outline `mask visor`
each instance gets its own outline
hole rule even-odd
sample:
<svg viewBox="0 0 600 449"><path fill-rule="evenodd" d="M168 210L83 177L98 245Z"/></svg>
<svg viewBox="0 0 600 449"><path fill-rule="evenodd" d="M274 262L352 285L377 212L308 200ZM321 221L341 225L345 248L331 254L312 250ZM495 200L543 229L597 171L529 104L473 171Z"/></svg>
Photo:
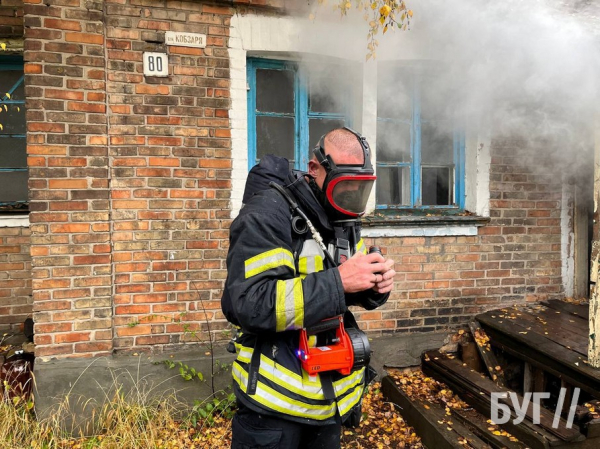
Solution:
<svg viewBox="0 0 600 449"><path fill-rule="evenodd" d="M333 179L328 183L326 193L329 203L338 211L346 215L353 217L358 217L365 213L367 202L375 180L377 176L369 175L341 175Z"/></svg>

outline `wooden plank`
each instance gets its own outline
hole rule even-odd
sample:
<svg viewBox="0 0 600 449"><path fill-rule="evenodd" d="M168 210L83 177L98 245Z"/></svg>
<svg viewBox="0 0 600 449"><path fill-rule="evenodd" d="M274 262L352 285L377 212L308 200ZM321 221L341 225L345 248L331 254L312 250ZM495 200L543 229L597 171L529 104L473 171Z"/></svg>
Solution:
<svg viewBox="0 0 600 449"><path fill-rule="evenodd" d="M473 392L483 393L483 398L491 401L491 393L507 393L511 390L498 386L488 379L482 377L463 366L457 360L448 358L444 355L436 351L432 351L427 354L431 360L428 362L433 365L437 365L441 367L451 375L458 376L464 387L470 387ZM554 418L554 413L541 407L540 414L540 422L539 426L548 432L565 441L570 441L581 440L582 436L578 427L568 428L565 420L561 418L558 424L558 428L554 428L553 424ZM526 413L527 418L532 422L534 418L533 413L533 403L529 402L529 407ZM511 399L499 399L502 403L506 404L512 408L512 404ZM523 404L523 398L518 394L519 403Z"/></svg>
<svg viewBox="0 0 600 449"><path fill-rule="evenodd" d="M596 438L600 439L600 419L594 419L585 424L585 428L586 434L588 438ZM600 443L597 444L600 446Z"/></svg>
<svg viewBox="0 0 600 449"><path fill-rule="evenodd" d="M485 415L490 413L490 403L482 398L479 394L475 394L462 386L460 382L451 376L448 376L446 372L442 373L438 372L439 368L435 364L423 363L422 368L424 373L444 383L467 403L480 413ZM542 434L531 429L523 423L515 425L512 419L500 426L502 428L513 435L532 449L549 449L550 445L549 441ZM561 440L555 438L555 442Z"/></svg>
<svg viewBox="0 0 600 449"><path fill-rule="evenodd" d="M451 413L454 418L460 421L463 425L472 430L475 435L476 435L494 449L523 449L527 448L527 445L519 441L511 441L508 437L495 435L488 429L490 425L485 418L474 410L467 411L458 409L451 409Z"/></svg>
<svg viewBox="0 0 600 449"><path fill-rule="evenodd" d="M589 304L574 304L559 300L547 300L540 303L552 309L573 315L581 318L585 320L589 320Z"/></svg>
<svg viewBox="0 0 600 449"><path fill-rule="evenodd" d="M469 324L470 329L482 359L489 374L491 379L499 385L506 386L506 383L503 372L494 354L488 344L484 343L490 339L477 321L471 321Z"/></svg>
<svg viewBox="0 0 600 449"><path fill-rule="evenodd" d="M560 321L568 321L568 316L564 315L563 319L551 316L545 316L542 311L538 312L536 310L509 308L502 314L489 313L490 319L496 317L499 324L509 321L522 327L520 333L526 332L527 333L533 332L543 336L563 346L568 349L573 350L587 357L587 330L573 326L569 328L570 323L563 323ZM543 308L547 310L552 309Z"/></svg>
<svg viewBox="0 0 600 449"><path fill-rule="evenodd" d="M490 337L494 344L499 338L507 341L511 341L513 345L518 345L513 348L514 352L526 354L533 360L538 360L540 359L531 355L535 353L543 356L541 365L544 366L545 361L550 360L555 365L565 366L566 372L573 372L575 378L589 379L590 384L600 393L600 370L596 370L584 363L585 358L555 342L546 336L534 333L520 334L523 328L515 324L510 320L505 320L501 323L486 314L477 315L477 318ZM560 377L561 371L557 371L557 375Z"/></svg>
<svg viewBox="0 0 600 449"><path fill-rule="evenodd" d="M559 328L566 329L584 337L587 337L587 327L588 322L582 318L563 311L551 309L551 308L541 306L530 308L533 314L538 313L541 319L545 320L549 323L555 323Z"/></svg>
<svg viewBox="0 0 600 449"><path fill-rule="evenodd" d="M401 414L408 424L413 427L426 447L432 449L464 449L465 445L459 443L460 437L464 437L472 447L482 449L488 447L485 443L461 424L454 423L450 430L446 424L439 425L438 421L444 420L445 413L443 409L436 408L434 404L428 405L429 408L425 408L423 404L418 401L413 401L399 388L395 384L393 379L386 375L381 382L383 395L389 400L399 406L402 410Z"/></svg>
<svg viewBox="0 0 600 449"><path fill-rule="evenodd" d="M577 387L595 397L600 398L600 391L593 385L598 383L583 375L579 372L572 370L568 366L549 358L544 354L535 352L532 348L518 347L519 344L505 335L491 328L487 331L493 339L493 345L498 348L511 355L522 360L526 360L533 365L543 368L547 372L559 378L564 378Z"/></svg>

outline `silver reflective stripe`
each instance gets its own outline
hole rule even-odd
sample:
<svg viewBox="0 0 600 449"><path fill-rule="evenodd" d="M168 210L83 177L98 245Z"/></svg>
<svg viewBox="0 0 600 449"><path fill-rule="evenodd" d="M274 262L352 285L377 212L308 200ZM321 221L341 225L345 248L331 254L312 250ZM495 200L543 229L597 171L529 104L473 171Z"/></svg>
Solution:
<svg viewBox="0 0 600 449"><path fill-rule="evenodd" d="M341 396L344 393L349 389L354 386L358 383L362 382L365 370L365 366L359 370L350 374L350 375L333 383L335 393L337 397Z"/></svg>
<svg viewBox="0 0 600 449"><path fill-rule="evenodd" d="M342 416L346 413L355 405L360 401L363 391L363 387L361 383L354 391L346 396L338 402L338 406L340 415Z"/></svg>
<svg viewBox="0 0 600 449"><path fill-rule="evenodd" d="M287 280L278 280L276 286L276 331L295 330L302 328L304 324L304 302L301 277Z"/></svg>

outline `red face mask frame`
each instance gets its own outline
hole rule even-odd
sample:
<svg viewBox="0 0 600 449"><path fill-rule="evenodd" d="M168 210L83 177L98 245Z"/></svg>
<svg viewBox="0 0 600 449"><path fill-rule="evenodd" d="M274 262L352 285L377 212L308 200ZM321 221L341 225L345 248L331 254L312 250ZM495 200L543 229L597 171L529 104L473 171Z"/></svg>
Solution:
<svg viewBox="0 0 600 449"><path fill-rule="evenodd" d="M334 188L340 181L375 181L376 179L370 157L370 148L365 138L357 132L345 126L344 129L355 135L361 146L364 158L362 165L342 164L336 165L330 155L325 153L324 144L325 135L322 136L318 144L313 150L317 160L325 169L327 174L323 184L323 188L327 201L331 207L342 214L352 218L361 217L365 212L365 210L359 213L345 210L334 202L333 195Z"/></svg>
<svg viewBox="0 0 600 449"><path fill-rule="evenodd" d="M374 183L377 178L375 175L370 175L340 174L328 182L326 190L326 196L330 205L339 212L354 218L362 216L366 210L366 204L364 209L360 212L355 212L347 210L337 204L333 197L333 193L336 185L343 181L358 182L366 182L373 181L369 187L369 195Z"/></svg>

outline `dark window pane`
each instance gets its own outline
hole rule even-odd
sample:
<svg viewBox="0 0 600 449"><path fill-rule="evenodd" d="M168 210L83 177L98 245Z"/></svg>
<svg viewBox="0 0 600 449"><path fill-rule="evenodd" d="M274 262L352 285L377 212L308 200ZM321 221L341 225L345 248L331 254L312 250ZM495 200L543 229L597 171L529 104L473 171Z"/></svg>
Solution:
<svg viewBox="0 0 600 449"><path fill-rule="evenodd" d="M453 184L452 167L423 167L422 168L422 205L451 205L453 200L453 191L452 186Z"/></svg>
<svg viewBox="0 0 600 449"><path fill-rule="evenodd" d="M412 90L411 75L404 70L387 67L378 71L378 77L377 94L378 98L377 107L378 108L377 115L380 118L387 118L412 120Z"/></svg>
<svg viewBox="0 0 600 449"><path fill-rule="evenodd" d="M410 168L406 166L401 167L377 167L376 195L376 204L385 205L406 206L410 205Z"/></svg>
<svg viewBox="0 0 600 449"><path fill-rule="evenodd" d="M423 164L436 165L452 165L454 160L453 131L447 129L439 123L422 123L421 132L421 158Z"/></svg>
<svg viewBox="0 0 600 449"><path fill-rule="evenodd" d="M344 119L309 119L309 150L312 150L318 143L320 138L325 134L333 129L343 127L345 123ZM312 153L309 153L309 158L312 158Z"/></svg>
<svg viewBox="0 0 600 449"><path fill-rule="evenodd" d="M347 89L347 83L344 82L345 77L340 75L344 69L340 66L324 67L318 69L319 73L311 74L309 80L309 108L311 112L339 113L345 109L344 102L350 93Z"/></svg>
<svg viewBox="0 0 600 449"><path fill-rule="evenodd" d="M28 171L8 172L0 171L0 185L2 186L0 189L0 203L20 201L28 201Z"/></svg>
<svg viewBox="0 0 600 449"><path fill-rule="evenodd" d="M13 87L20 79L23 75L23 70L0 70L0 97L3 98L5 93L10 91ZM24 100L24 89L22 81L19 86L11 95L11 100ZM0 63L0 69L3 67Z"/></svg>
<svg viewBox="0 0 600 449"><path fill-rule="evenodd" d="M385 121L377 121L377 144L376 153L378 162L411 162L411 157L410 144L411 140L410 129L410 125L405 123Z"/></svg>
<svg viewBox="0 0 600 449"><path fill-rule="evenodd" d="M25 138L4 137L0 137L0 168L27 168L26 143Z"/></svg>
<svg viewBox="0 0 600 449"><path fill-rule="evenodd" d="M294 113L294 73L290 70L256 69L256 107L258 111L263 112L290 113Z"/></svg>
<svg viewBox="0 0 600 449"><path fill-rule="evenodd" d="M288 117L272 117L256 116L257 127L257 160L268 154L272 154L286 158L293 163L294 157L294 118Z"/></svg>
<svg viewBox="0 0 600 449"><path fill-rule="evenodd" d="M0 124L2 124L2 130L0 130L0 134L4 135L11 134L19 134L23 135L26 133L25 118L25 110L24 105L7 104L9 105L0 104ZM6 109L3 107L6 106Z"/></svg>

